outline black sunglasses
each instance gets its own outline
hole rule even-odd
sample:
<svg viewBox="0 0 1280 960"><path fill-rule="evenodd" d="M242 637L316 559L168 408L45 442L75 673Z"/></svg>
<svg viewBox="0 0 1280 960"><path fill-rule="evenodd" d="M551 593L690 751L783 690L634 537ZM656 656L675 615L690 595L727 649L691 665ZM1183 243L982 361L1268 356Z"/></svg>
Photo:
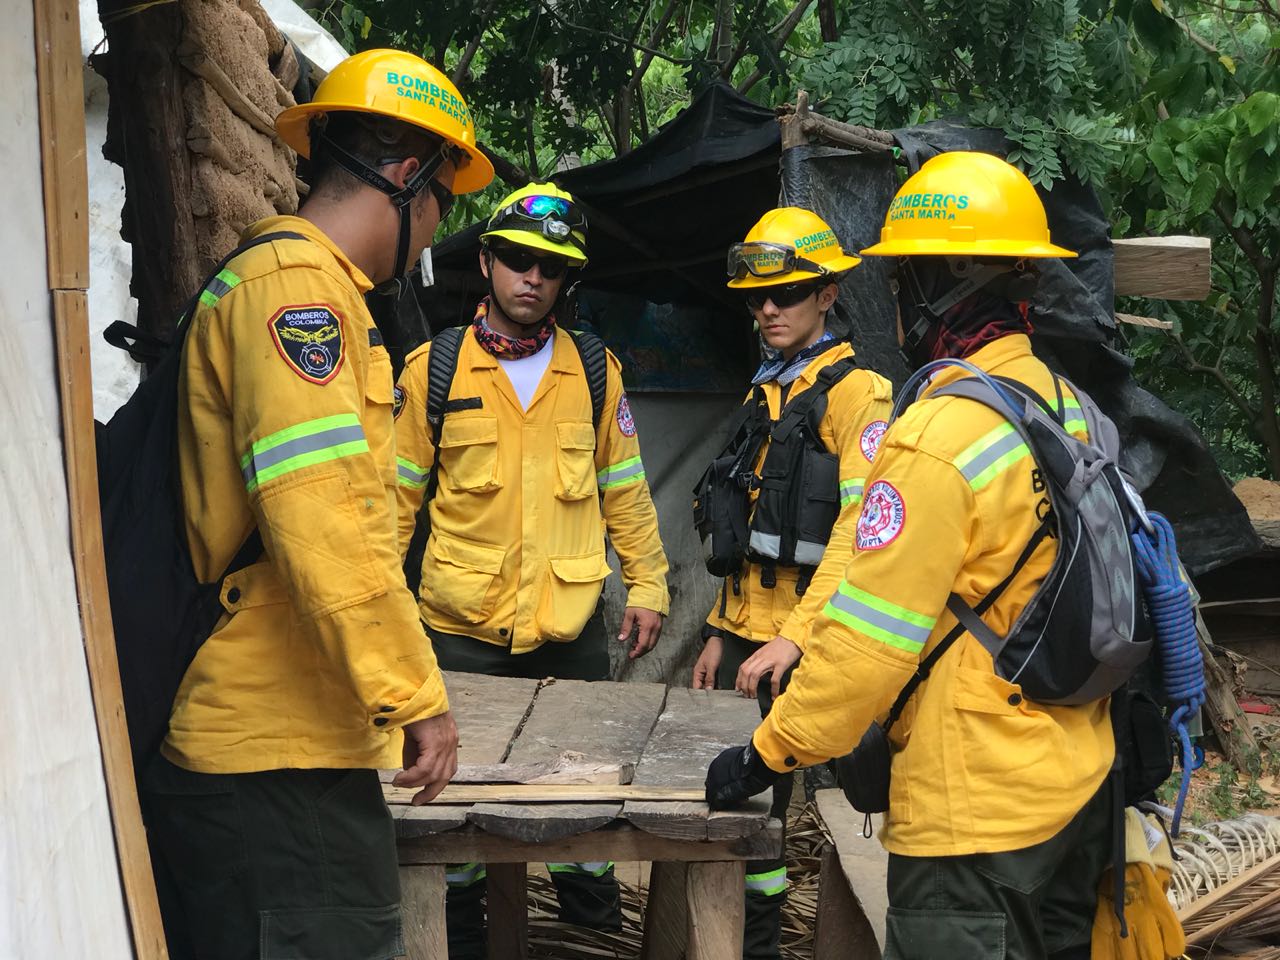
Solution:
<svg viewBox="0 0 1280 960"><path fill-rule="evenodd" d="M771 301L780 310L799 304L815 294L825 285L811 281L799 281L793 283L746 289L743 296L749 309L762 311L765 301Z"/></svg>
<svg viewBox="0 0 1280 960"><path fill-rule="evenodd" d="M522 274L527 272L537 265L543 277L552 280L560 278L569 266L567 260L557 256L539 256L531 250L517 246L495 246L490 248L495 257L511 270Z"/></svg>
<svg viewBox="0 0 1280 960"><path fill-rule="evenodd" d="M442 222L446 220L456 201L456 197L449 188L439 181L433 178L429 182L430 189L436 200L439 210L439 221Z"/></svg>

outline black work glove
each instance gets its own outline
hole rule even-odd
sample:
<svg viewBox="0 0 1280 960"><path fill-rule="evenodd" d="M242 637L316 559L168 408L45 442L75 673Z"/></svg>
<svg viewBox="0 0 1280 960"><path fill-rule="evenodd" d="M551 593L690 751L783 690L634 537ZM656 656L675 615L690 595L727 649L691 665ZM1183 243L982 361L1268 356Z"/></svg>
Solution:
<svg viewBox="0 0 1280 960"><path fill-rule="evenodd" d="M743 747L731 747L720 753L709 765L706 780L706 801L712 810L721 810L739 805L747 799L766 790L783 775L769 768L750 744Z"/></svg>

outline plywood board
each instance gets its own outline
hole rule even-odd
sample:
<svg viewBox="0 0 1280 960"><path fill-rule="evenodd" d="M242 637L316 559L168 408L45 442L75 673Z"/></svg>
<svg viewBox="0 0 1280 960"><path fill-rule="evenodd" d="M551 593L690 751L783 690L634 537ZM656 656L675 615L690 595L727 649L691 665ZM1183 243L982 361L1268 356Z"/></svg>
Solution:
<svg viewBox="0 0 1280 960"><path fill-rule="evenodd" d="M637 763L665 701L666 689L663 684L591 682L557 679L540 689L530 714L506 758L508 762L517 764L555 762L565 759L586 763Z"/></svg>
<svg viewBox="0 0 1280 960"><path fill-rule="evenodd" d="M492 677L446 671L443 675L452 713L460 733L458 761L460 765L500 763L504 760L512 740L529 710L538 688L539 680Z"/></svg>

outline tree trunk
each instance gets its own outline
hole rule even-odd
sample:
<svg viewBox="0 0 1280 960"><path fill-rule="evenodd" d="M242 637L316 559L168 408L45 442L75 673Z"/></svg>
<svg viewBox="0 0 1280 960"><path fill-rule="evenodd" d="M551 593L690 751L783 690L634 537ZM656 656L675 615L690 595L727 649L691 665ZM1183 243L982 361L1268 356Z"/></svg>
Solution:
<svg viewBox="0 0 1280 960"><path fill-rule="evenodd" d="M818 0L817 11L820 27L822 42L829 43L836 41L839 36L839 31L834 0Z"/></svg>
<svg viewBox="0 0 1280 960"><path fill-rule="evenodd" d="M716 7L716 20L711 53L714 61L722 65L728 64L734 52L733 31L734 7L733 0L717 0Z"/></svg>
<svg viewBox="0 0 1280 960"><path fill-rule="evenodd" d="M1271 328L1274 316L1276 275L1275 269L1260 271L1259 311L1254 336L1255 355L1257 362L1261 402L1258 428L1268 448L1268 458L1273 479L1280 480L1280 411L1277 407L1276 359L1271 347Z"/></svg>
<svg viewBox="0 0 1280 960"><path fill-rule="evenodd" d="M109 53L101 59L110 97L106 156L123 167L125 194L121 236L132 245L133 274L130 289L139 302L138 324L147 333L168 335L173 331L178 315L201 279L198 269L194 218L191 210L189 156L186 141L186 114L182 97L184 76L176 55L184 24L182 2L158 5L104 24ZM101 0L100 17L123 7L128 0Z"/></svg>

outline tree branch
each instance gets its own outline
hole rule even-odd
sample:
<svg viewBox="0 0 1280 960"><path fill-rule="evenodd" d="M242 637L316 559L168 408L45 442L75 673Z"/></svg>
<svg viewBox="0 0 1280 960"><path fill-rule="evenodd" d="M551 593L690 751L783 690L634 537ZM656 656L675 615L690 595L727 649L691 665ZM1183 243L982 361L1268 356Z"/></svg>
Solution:
<svg viewBox="0 0 1280 960"><path fill-rule="evenodd" d="M799 0L779 27L771 47L775 53L782 49L814 0ZM758 68L738 86L738 92L744 94L748 91L765 76L765 71Z"/></svg>
<svg viewBox="0 0 1280 960"><path fill-rule="evenodd" d="M498 0L488 0L479 14L480 22L480 28L463 52L462 56L452 72L451 77L452 82L457 85L462 82L489 26L489 20Z"/></svg>
<svg viewBox="0 0 1280 960"><path fill-rule="evenodd" d="M1170 332L1167 334L1181 354L1189 372L1211 376L1218 382L1231 401L1244 416L1247 422L1256 427L1257 415L1219 366L1209 366L1199 363L1178 334Z"/></svg>
<svg viewBox="0 0 1280 960"><path fill-rule="evenodd" d="M1213 207L1215 213L1254 267L1261 275L1269 265L1268 260L1250 233L1242 227L1235 226L1220 201L1215 201Z"/></svg>
<svg viewBox="0 0 1280 960"><path fill-rule="evenodd" d="M583 26L564 19L545 0L541 0L540 8L565 29L569 29L610 40L614 42L651 55L677 65L687 66L696 62L692 59L674 57L662 51L651 46L630 41L626 38L610 32Z"/></svg>
<svg viewBox="0 0 1280 960"><path fill-rule="evenodd" d="M651 34L647 46L649 48L656 48L661 41L679 5L680 0L668 0L667 6L663 10L658 23ZM635 68L627 85L627 89L632 92L638 89L643 78L656 54L646 51L639 65Z"/></svg>
<svg viewBox="0 0 1280 960"><path fill-rule="evenodd" d="M513 187L521 187L530 182L533 178L530 174L518 165L499 154L483 143L478 143L477 146L494 167L496 176L505 183Z"/></svg>
<svg viewBox="0 0 1280 960"><path fill-rule="evenodd" d="M732 73L746 52L751 33L744 30L728 61L721 65L720 76L727 81L731 79ZM759 18L766 0L757 0L755 6L745 19L745 23L753 23Z"/></svg>

